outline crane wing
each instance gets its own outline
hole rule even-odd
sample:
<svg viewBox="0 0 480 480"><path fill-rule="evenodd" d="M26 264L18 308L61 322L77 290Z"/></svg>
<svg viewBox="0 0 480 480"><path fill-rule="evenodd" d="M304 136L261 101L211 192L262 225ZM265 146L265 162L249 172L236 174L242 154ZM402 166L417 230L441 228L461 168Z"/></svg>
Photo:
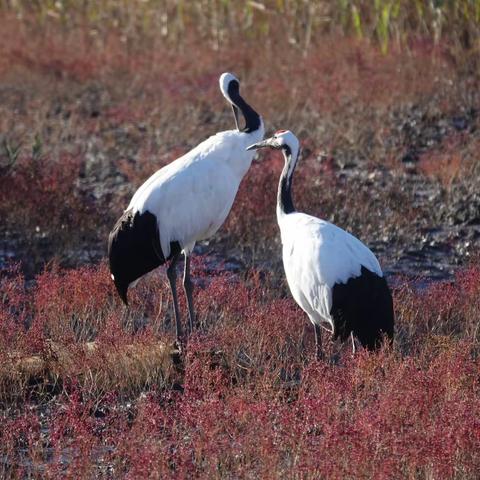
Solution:
<svg viewBox="0 0 480 480"><path fill-rule="evenodd" d="M240 183L252 160L253 153L245 151L245 144L251 141L247 134L231 131L218 133L203 142L186 154L153 174L135 193L127 209L142 213L147 211L156 216L162 251L166 259L170 255L170 242L178 241L183 250L192 250L196 241L211 237L223 223L231 208Z"/></svg>
<svg viewBox="0 0 480 480"><path fill-rule="evenodd" d="M331 323L332 291L334 285L346 283L348 279L360 276L362 266L379 276L383 275L378 261L373 253L357 238L333 224L302 213L292 213L284 217L280 224L283 248L283 258L286 275L292 294L299 305L312 317Z"/></svg>

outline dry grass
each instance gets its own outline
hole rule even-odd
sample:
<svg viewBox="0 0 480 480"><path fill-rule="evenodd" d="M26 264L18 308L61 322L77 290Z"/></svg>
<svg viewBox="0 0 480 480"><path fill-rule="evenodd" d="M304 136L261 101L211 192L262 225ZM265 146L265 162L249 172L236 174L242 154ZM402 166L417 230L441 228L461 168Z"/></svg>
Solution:
<svg viewBox="0 0 480 480"><path fill-rule="evenodd" d="M150 341L139 341L121 346L100 344L95 341L70 345L58 345L50 341L46 341L44 350L32 356L13 351L8 351L0 372L1 397L4 401L13 399L19 395L23 396L34 385L37 390L36 394L54 392L62 389L62 385L75 379L84 392L98 396L107 391L116 390L125 391L140 390L147 385L172 385L175 381L175 369L179 362L179 351L161 342L149 340Z"/></svg>

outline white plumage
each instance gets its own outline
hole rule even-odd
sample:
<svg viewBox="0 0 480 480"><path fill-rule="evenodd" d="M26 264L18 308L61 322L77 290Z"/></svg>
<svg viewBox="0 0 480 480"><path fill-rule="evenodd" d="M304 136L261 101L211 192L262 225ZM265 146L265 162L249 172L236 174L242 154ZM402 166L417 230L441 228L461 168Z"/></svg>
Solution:
<svg viewBox="0 0 480 480"><path fill-rule="evenodd" d="M127 209L141 213L148 211L156 216L158 224L161 228L161 248L166 259L170 254L170 243L176 240L187 254L191 253L196 242L212 237L223 223L231 208L241 181L251 164L253 153L245 151L252 139L261 139L263 135L263 126L253 134L233 130L218 133L201 143L191 151L155 173L135 193Z"/></svg>
<svg viewBox="0 0 480 480"><path fill-rule="evenodd" d="M294 298L301 307L309 316L313 323L327 323L331 328L332 334L334 330L334 322L331 314L332 304L332 290L335 284L346 284L350 278L360 277L362 265L382 278L383 274L378 261L372 252L358 239L342 229L328 222L306 214L297 212L286 215L278 215L278 222L281 233L283 253L283 263L288 284Z"/></svg>
<svg viewBox="0 0 480 480"><path fill-rule="evenodd" d="M120 296L126 304L128 287L145 274L169 260L167 272L174 300L177 337L181 336L180 318L177 305L175 265L181 252L185 255L184 285L188 303L190 325L192 329L194 317L192 294L193 285L190 280L190 256L196 242L211 237L220 228L230 211L241 181L251 164L254 153L246 151L248 145L263 138L264 128L262 119L240 95L238 78L229 73L224 73L220 78L220 90L232 107L237 129L217 133L198 145L188 153L153 174L134 194L127 208L109 235L109 257L111 274ZM245 119L245 128L239 129L238 110L242 112Z"/></svg>
<svg viewBox="0 0 480 480"><path fill-rule="evenodd" d="M315 328L317 355L320 355L320 325L327 326L334 336L344 339L353 333L365 347L372 349L376 348L383 335L393 337L393 307L390 293L377 258L360 240L335 225L307 214L296 212L291 195L292 180L299 152L299 142L291 132L282 130L278 132L271 138L253 145L249 149L268 147L283 150L285 158L285 163L279 183L277 207L277 219L281 234L283 261L287 281L293 297L299 305L307 314Z"/></svg>

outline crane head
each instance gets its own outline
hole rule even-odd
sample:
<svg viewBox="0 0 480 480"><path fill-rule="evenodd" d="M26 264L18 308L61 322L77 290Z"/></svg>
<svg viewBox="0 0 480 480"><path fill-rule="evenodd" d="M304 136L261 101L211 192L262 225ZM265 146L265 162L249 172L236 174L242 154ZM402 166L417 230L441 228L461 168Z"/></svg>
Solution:
<svg viewBox="0 0 480 480"><path fill-rule="evenodd" d="M231 98L234 93L237 94L239 93L239 89L240 87L238 78L234 75L228 72L225 72L220 76L219 81L220 89L223 95L230 104L231 104L235 122L236 127L240 132L239 121L239 116L238 107L234 103Z"/></svg>
<svg viewBox="0 0 480 480"><path fill-rule="evenodd" d="M268 147L268 148L277 149L288 150L292 152L298 152L299 148L299 142L297 138L291 131L287 130L277 130L273 136L267 139L249 146L246 150L255 150Z"/></svg>

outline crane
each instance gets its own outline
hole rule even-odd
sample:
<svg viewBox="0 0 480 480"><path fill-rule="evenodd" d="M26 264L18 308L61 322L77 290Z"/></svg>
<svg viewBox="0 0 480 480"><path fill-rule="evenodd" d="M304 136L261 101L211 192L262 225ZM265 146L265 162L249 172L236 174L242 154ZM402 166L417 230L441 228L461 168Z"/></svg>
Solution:
<svg viewBox="0 0 480 480"><path fill-rule="evenodd" d="M353 349L355 353L355 337L366 349L373 350L379 347L384 336L393 341L394 325L394 317L392 297L378 261L373 252L357 238L332 223L295 210L291 193L293 176L299 155L299 141L291 131L279 130L272 137L248 147L248 151L266 147L282 150L285 160L278 187L276 214L281 235L283 263L288 285L292 295L299 306L304 310L314 327L317 358L321 358L321 326L333 333L333 338L345 341L350 335Z"/></svg>
<svg viewBox="0 0 480 480"><path fill-rule="evenodd" d="M167 264L167 276L172 291L177 341L183 337L176 287L176 265L183 252L185 258L183 284L188 306L190 332L194 323L193 284L190 277L190 258L196 242L212 237L224 222L232 206L241 181L249 168L255 153L246 151L247 146L262 139L264 135L263 118L241 97L239 80L232 73L224 73L219 78L220 91L233 108L236 129L219 132L205 140L186 154L160 169L144 182L134 194L128 206L109 234L108 253L111 276L120 297L128 306L127 292L142 276L163 264ZM245 125L240 127L239 111L243 114Z"/></svg>

